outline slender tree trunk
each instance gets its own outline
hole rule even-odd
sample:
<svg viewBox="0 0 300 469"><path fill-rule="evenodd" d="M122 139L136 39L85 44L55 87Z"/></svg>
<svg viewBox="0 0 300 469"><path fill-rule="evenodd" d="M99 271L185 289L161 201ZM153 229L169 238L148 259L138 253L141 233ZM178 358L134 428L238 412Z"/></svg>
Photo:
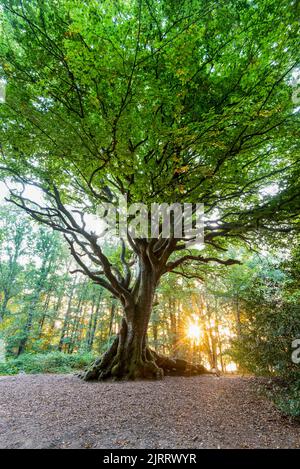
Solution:
<svg viewBox="0 0 300 469"><path fill-rule="evenodd" d="M76 338L77 338L80 321L81 316L83 307L82 306L82 299L80 299L76 309L76 317L73 317L73 320L71 324L70 331L68 331L68 336L69 340L68 344L67 353L72 354L76 343Z"/></svg>
<svg viewBox="0 0 300 469"><path fill-rule="evenodd" d="M26 347L29 336L29 335L31 331L33 320L34 308L30 306L28 313L25 325L23 331L23 336L21 340L20 341L17 353L17 357L18 356L24 352Z"/></svg>
<svg viewBox="0 0 300 469"><path fill-rule="evenodd" d="M217 349L216 338L214 334L214 331L210 331L210 335L211 351L211 366L213 369L217 369L218 368L217 357Z"/></svg>
<svg viewBox="0 0 300 469"><path fill-rule="evenodd" d="M49 330L49 332L48 333L51 338L53 336L53 332L55 325L56 321L58 318L58 317L62 303L64 294L64 292L62 291L59 296L56 302L54 309L53 314L50 321ZM51 341L52 343L52 338Z"/></svg>
<svg viewBox="0 0 300 469"><path fill-rule="evenodd" d="M221 371L224 372L224 368L223 353L222 343L221 341L220 334L218 334L218 341L219 355L220 359Z"/></svg>
<svg viewBox="0 0 300 469"><path fill-rule="evenodd" d="M33 322L40 299L41 294L45 289L46 282L50 271L54 261L54 259L50 249L48 248L45 253L45 257L43 259L38 280L36 285L36 289L34 294L31 300L31 302L23 331L23 335L20 341L17 355L19 355L25 351L33 325Z"/></svg>
<svg viewBox="0 0 300 469"><path fill-rule="evenodd" d="M46 297L42 310L43 310L42 315L39 322L37 338L39 339L42 337L44 324L47 316L50 302L52 291L51 291L47 293Z"/></svg>
<svg viewBox="0 0 300 469"><path fill-rule="evenodd" d="M41 291L42 291L44 278L46 278L43 273L40 279L38 286L28 310L28 312L23 330L23 334L18 346L17 356L25 352L26 347L29 339L30 334L32 329L34 316L39 302Z"/></svg>
<svg viewBox="0 0 300 469"><path fill-rule="evenodd" d="M158 347L158 326L156 321L154 321L152 325L152 330L154 346L155 351L157 351Z"/></svg>
<svg viewBox="0 0 300 469"><path fill-rule="evenodd" d="M63 350L65 339L67 332L69 324L72 307L73 295L74 297L76 283L77 281L77 277L75 277L73 281L69 298L67 308L65 315L60 338L58 346L58 350L61 351Z"/></svg>
<svg viewBox="0 0 300 469"><path fill-rule="evenodd" d="M111 337L112 333L113 324L115 315L116 303L116 302L115 298L113 298L110 311L109 329L109 337Z"/></svg>
<svg viewBox="0 0 300 469"><path fill-rule="evenodd" d="M90 350L90 340L94 317L95 311L94 313L95 307L95 297L93 297L90 316L89 320L86 334L85 339L85 348L88 350Z"/></svg>
<svg viewBox="0 0 300 469"><path fill-rule="evenodd" d="M68 353L73 353L75 347L79 341L79 339L81 331L81 327L82 317L84 310L84 301L86 297L86 293L88 288L88 284L87 282L84 286L83 290L81 292L78 302L76 310L76 316L73 321L70 333L70 340L68 346Z"/></svg>
<svg viewBox="0 0 300 469"><path fill-rule="evenodd" d="M3 320L7 311L7 306L10 298L9 297L6 293L4 293L4 297L2 303L0 307L0 323L4 321Z"/></svg>
<svg viewBox="0 0 300 469"><path fill-rule="evenodd" d="M101 293L98 298L97 304L96 306L96 310L93 316L93 320L89 337L88 346L88 350L91 351L93 346L94 342L95 335L98 322L100 310L102 295L102 293Z"/></svg>
<svg viewBox="0 0 300 469"><path fill-rule="evenodd" d="M240 341L241 337L241 321L240 312L239 297L238 293L236 294L235 303L236 323L237 337Z"/></svg>
<svg viewBox="0 0 300 469"><path fill-rule="evenodd" d="M169 303L170 326L171 333L172 353L174 353L176 348L177 337L177 333L176 314L176 301L170 298Z"/></svg>

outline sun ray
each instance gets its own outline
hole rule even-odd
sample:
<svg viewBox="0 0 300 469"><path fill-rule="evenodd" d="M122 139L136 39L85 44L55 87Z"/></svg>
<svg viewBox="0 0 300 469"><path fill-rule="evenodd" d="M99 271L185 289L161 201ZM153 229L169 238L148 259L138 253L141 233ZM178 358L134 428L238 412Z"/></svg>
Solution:
<svg viewBox="0 0 300 469"><path fill-rule="evenodd" d="M201 335L201 329L199 325L195 322L190 322L187 328L187 336L188 338L196 343L199 343Z"/></svg>

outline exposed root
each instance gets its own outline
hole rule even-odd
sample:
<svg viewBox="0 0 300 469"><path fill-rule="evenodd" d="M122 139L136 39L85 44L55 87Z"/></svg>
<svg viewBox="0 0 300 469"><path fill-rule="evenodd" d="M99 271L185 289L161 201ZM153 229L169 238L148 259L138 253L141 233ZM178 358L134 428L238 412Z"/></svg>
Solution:
<svg viewBox="0 0 300 469"><path fill-rule="evenodd" d="M100 381L109 379L122 380L149 379L162 379L164 375L175 376L188 376L204 374L216 374L218 373L208 371L205 367L199 364L193 364L181 359L172 359L158 354L154 351L146 348L142 356L133 353L129 356L125 354L121 355L118 351L118 336L108 351L103 356L98 359L84 372L77 375L85 381L96 380Z"/></svg>
<svg viewBox="0 0 300 469"><path fill-rule="evenodd" d="M203 365L199 364L194 364L185 360L181 359L172 359L168 357L160 355L155 352L151 350L151 352L154 356L157 365L164 370L164 375L175 376L187 376L205 374L217 374L214 372L212 372L206 369Z"/></svg>

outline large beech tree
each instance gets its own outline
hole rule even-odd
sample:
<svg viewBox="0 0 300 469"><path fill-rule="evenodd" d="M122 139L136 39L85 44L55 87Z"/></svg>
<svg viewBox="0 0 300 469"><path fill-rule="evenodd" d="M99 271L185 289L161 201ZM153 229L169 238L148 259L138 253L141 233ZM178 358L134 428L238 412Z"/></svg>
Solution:
<svg viewBox="0 0 300 469"><path fill-rule="evenodd" d="M225 254L232 242L248 242L259 236L276 236L292 229L299 212L299 154L297 150L297 93L293 84L297 70L297 2L270 0L181 0L51 0L1 0L1 19L0 72L6 83L6 102L0 106L1 172L7 180L22 183L11 187L11 200L38 221L63 232L80 271L107 290L122 303L124 314L120 330L111 347L84 375L85 379L161 377L163 372L186 371L186 363L160 357L147 347L147 330L156 288L163 274L175 273L191 277L201 264L213 263L230 264L238 262ZM205 205L205 250L186 249L183 240L173 238L132 238L129 233L111 257L106 253L99 235L88 228L85 216L96 213L103 201L118 205L120 195L127 195L128 203L197 202ZM29 200L26 190L31 184L44 192L43 201Z"/></svg>

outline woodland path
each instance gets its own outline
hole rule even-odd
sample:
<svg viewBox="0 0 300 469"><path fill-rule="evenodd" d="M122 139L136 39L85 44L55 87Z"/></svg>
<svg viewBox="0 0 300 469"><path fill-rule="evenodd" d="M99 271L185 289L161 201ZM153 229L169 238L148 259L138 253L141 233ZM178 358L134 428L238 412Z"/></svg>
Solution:
<svg viewBox="0 0 300 469"><path fill-rule="evenodd" d="M72 375L20 375L0 378L0 448L189 448L300 448L300 424L290 422L287 418L282 417L266 399L257 395L256 379L250 377L230 376L217 377L206 375L186 378L182 377L167 377L163 381L115 382L98 383L94 382L84 382Z"/></svg>

